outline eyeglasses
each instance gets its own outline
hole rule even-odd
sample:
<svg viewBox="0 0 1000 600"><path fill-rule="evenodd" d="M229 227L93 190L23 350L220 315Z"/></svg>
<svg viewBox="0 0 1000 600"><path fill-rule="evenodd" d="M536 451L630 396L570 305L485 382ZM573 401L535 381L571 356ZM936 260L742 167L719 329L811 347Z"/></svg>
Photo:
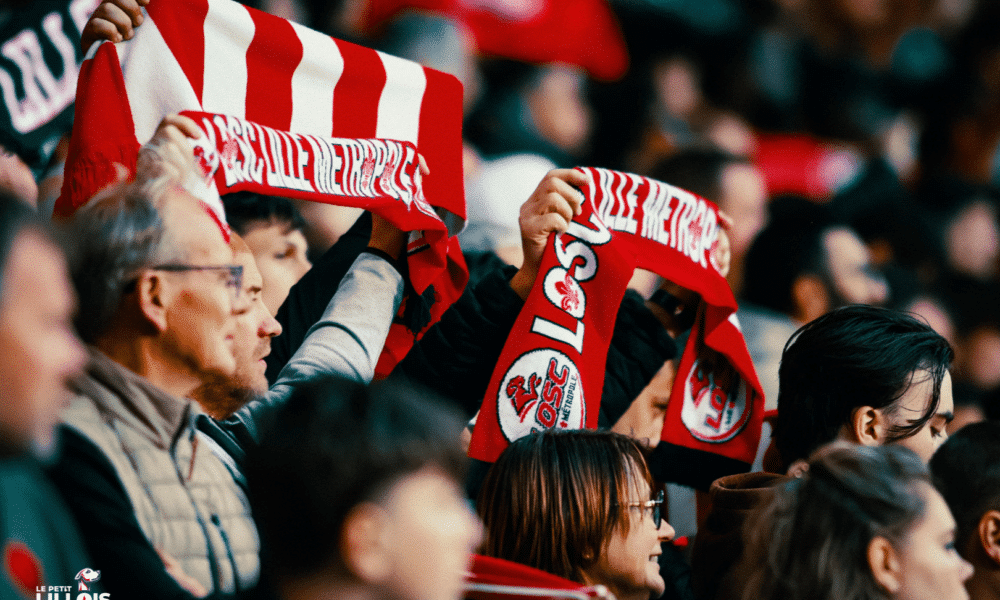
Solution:
<svg viewBox="0 0 1000 600"><path fill-rule="evenodd" d="M631 502L626 505L629 507L634 507L643 509L643 513L648 509L652 509L652 518L657 529L660 528L662 521L662 505L664 501L664 491L660 490L654 500L642 502Z"/></svg>
<svg viewBox="0 0 1000 600"><path fill-rule="evenodd" d="M174 263L172 264L163 264L148 268L151 270L156 270L172 272L207 271L226 271L226 276L225 285L229 290L234 301L241 297L243 289L243 265L191 265Z"/></svg>

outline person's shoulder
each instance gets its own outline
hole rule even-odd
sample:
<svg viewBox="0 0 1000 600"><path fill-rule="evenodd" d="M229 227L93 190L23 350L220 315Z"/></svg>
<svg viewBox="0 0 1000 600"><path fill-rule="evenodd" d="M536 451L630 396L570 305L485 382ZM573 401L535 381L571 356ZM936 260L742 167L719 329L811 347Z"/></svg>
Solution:
<svg viewBox="0 0 1000 600"><path fill-rule="evenodd" d="M791 480L789 476L766 472L753 472L725 476L714 481L710 489L710 494L714 502L733 500L739 498L750 498L767 494L774 488Z"/></svg>
<svg viewBox="0 0 1000 600"><path fill-rule="evenodd" d="M88 390L81 390L73 396L61 414L61 422L87 438L93 440L103 437L102 433L108 428L107 420L102 417L102 412L94 395Z"/></svg>

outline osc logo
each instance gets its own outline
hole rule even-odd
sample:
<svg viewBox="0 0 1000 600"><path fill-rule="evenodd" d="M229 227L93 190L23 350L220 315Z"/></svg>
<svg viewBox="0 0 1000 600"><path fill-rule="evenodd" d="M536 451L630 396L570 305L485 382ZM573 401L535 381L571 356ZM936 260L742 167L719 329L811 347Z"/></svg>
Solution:
<svg viewBox="0 0 1000 600"><path fill-rule="evenodd" d="M693 437L701 441L711 443L720 443L730 440L740 432L749 420L750 410L747 401L747 385L741 378L735 390L719 383L713 373L704 371L699 368L700 360L695 360L690 371L684 381L684 398L681 416L682 421Z"/></svg>
<svg viewBox="0 0 1000 600"><path fill-rule="evenodd" d="M576 429L583 428L586 416L580 374L575 364L564 354L556 350L544 348L530 351L519 357L505 374L497 396L497 412L501 430L508 441L513 441L534 431L553 428Z"/></svg>

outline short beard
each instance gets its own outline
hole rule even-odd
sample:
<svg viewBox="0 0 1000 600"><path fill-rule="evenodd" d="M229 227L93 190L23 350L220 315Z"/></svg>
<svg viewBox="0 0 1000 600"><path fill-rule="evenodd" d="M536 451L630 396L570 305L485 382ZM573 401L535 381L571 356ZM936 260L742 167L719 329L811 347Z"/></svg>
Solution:
<svg viewBox="0 0 1000 600"><path fill-rule="evenodd" d="M250 387L241 385L232 378L213 375L206 379L191 395L208 415L217 420L224 420L236 412L256 396L254 392Z"/></svg>

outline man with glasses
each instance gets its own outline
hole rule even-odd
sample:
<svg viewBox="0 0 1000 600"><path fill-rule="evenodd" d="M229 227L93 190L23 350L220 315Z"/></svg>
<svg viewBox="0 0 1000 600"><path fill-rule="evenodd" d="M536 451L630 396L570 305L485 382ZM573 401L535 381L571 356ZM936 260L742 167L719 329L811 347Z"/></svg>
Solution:
<svg viewBox="0 0 1000 600"><path fill-rule="evenodd" d="M171 155L172 141L183 135L184 123L168 116L152 140L140 153L137 183L115 185L81 208L68 227L76 246L72 274L79 298L78 330L90 349L90 361L64 416L63 456L50 474L77 518L94 564L79 566L101 571L101 583L114 598L169 598L233 594L254 587L259 575L259 541L246 498L221 459L208 448L194 426L202 409L188 396L209 376L231 376L237 367L234 352L236 317L251 308L242 283L243 267L236 263L228 242L228 233L207 207L177 185L187 174Z"/></svg>

